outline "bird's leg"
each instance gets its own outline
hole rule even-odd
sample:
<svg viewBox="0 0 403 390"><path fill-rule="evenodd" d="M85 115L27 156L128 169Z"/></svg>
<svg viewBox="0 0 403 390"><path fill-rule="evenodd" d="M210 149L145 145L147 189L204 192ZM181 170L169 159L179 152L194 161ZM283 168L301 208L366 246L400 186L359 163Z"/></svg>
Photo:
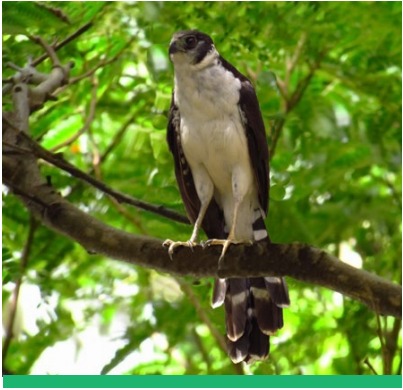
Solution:
<svg viewBox="0 0 403 390"><path fill-rule="evenodd" d="M214 239L206 241L206 245L222 245L222 251L219 260L219 266L222 261L228 249L231 244L254 244L251 239L246 239L243 237L240 239L236 237L237 233L238 217L239 210L248 195L249 190L253 184L252 181L253 175L251 170L246 169L245 170L241 163L239 166L235 167L232 173L232 192L234 200L233 212L231 224L229 233L227 239Z"/></svg>
<svg viewBox="0 0 403 390"><path fill-rule="evenodd" d="M181 246L187 247L193 249L197 244L198 235L204 218L213 195L214 188L213 183L207 173L204 167L198 166L193 168L193 174L195 182L196 191L200 200L200 209L196 220L194 226L192 234L189 240L185 242L176 242L168 239L164 241L163 246L167 246L169 255L172 260L174 249Z"/></svg>
<svg viewBox="0 0 403 390"><path fill-rule="evenodd" d="M223 259L227 250L231 244L247 244L252 245L254 241L250 240L237 240L235 236L235 229L237 222L238 212L241 201L237 201L235 204L233 218L230 231L227 239L213 239L206 241L205 246L216 245L221 245L223 246L221 254L219 260L219 264Z"/></svg>
<svg viewBox="0 0 403 390"><path fill-rule="evenodd" d="M175 241L168 239L163 242L163 246L168 247L168 253L171 259L173 255L175 248L182 246L187 247L193 249L197 245L197 241L202 222L208 207L208 204L202 204L200 209L199 214L194 225L193 231L191 236L189 240L184 242L179 241Z"/></svg>

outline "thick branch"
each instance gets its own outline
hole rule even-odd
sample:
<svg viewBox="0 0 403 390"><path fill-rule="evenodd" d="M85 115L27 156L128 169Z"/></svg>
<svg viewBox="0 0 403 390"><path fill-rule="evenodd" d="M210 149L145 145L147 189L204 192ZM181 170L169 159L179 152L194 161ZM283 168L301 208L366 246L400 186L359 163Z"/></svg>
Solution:
<svg viewBox="0 0 403 390"><path fill-rule="evenodd" d="M332 289L361 302L380 314L401 317L402 299L401 286L387 281L366 271L354 268L342 262L333 256L306 244L256 244L252 246L231 246L221 268L217 268L220 248L214 247L203 249L197 246L193 251L186 249L180 249L175 253L174 261L170 260L166 248L161 247L161 241L152 238L133 235L106 225L65 201L48 186L35 187L34 196L49 205L45 209L39 204L32 205L32 198L25 202L28 207L38 213L45 224L78 242L90 253L97 253L112 258L181 276L188 275L198 277L218 276L229 277L262 276L266 275L289 276L299 280ZM6 165L4 172L5 178L11 179Z"/></svg>
<svg viewBox="0 0 403 390"><path fill-rule="evenodd" d="M78 242L90 253L98 253L108 257L178 275L234 277L276 275L288 275L298 280L326 287L360 301L379 313L401 317L401 287L365 271L356 269L342 262L336 258L316 248L303 244L293 244L285 245L275 244L267 245L261 244L248 247L234 245L230 248L221 268L217 267L220 248L215 247L204 249L197 247L193 252L186 249L178 249L173 262L169 259L166 248L161 247L161 241L152 238L135 236L106 225L83 212L63 199L52 187L39 177L39 170L33 157L22 159L16 155L3 156L3 180L10 188L16 190L28 208L37 215L46 225ZM21 148L26 149L33 146L22 132L19 137ZM6 137L14 134L16 130L6 125L5 140L12 143L14 137Z"/></svg>

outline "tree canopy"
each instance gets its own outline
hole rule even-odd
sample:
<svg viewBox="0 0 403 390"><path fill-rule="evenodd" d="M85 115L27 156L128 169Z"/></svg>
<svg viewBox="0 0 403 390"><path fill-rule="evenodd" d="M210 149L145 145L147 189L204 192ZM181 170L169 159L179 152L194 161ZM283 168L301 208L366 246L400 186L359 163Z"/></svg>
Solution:
<svg viewBox="0 0 403 390"><path fill-rule="evenodd" d="M270 210L266 222L272 241L279 244L305 243L355 267L363 269L393 283L401 284L401 2L3 2L3 128L24 134L3 138L3 371L14 374L44 373L217 374L401 374L401 317L383 316L376 297L361 287L361 303L297 275L287 278L292 306L284 311L284 328L271 338L270 359L250 365L233 365L225 352L224 310L212 310L209 303L213 278L190 273L184 277L117 260L116 256L94 252L108 237L94 235L94 251L79 238L97 231L86 216L139 238L138 252L146 251L146 238L187 240L191 234L174 176L173 162L166 143L167 114L171 98L173 72L166 49L175 31L196 28L212 36L218 51L254 83L265 121L271 168ZM63 197L66 205L75 205L77 213L70 227L57 225L60 213L36 195L40 189L18 186L20 171L49 190L49 199ZM16 123L23 109L12 85L24 85L27 79L38 87L27 94L31 103L28 123ZM49 95L40 93L49 74L58 82ZM50 363L59 353L72 361L69 367ZM330 286L339 269L324 269ZM27 76L22 69L29 61L38 71ZM186 268L186 253L183 249L178 260ZM349 288L353 291L360 283L353 278Z"/></svg>

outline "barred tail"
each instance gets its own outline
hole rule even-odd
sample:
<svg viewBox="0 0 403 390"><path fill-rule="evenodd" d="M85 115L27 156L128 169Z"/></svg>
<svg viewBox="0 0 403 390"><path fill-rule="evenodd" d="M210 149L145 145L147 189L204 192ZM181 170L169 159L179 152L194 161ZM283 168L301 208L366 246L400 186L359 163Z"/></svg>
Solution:
<svg viewBox="0 0 403 390"><path fill-rule="evenodd" d="M221 303L225 304L228 353L235 364L243 361L262 360L268 356L270 348L269 336L274 334L277 330L283 327L283 316L282 309L290 304L288 290L284 278L259 278L248 278L216 279L213 295L213 307L218 307Z"/></svg>
<svg viewBox="0 0 403 390"><path fill-rule="evenodd" d="M214 308L224 304L226 315L227 345L228 353L234 363L244 362L266 359L270 350L270 336L283 326L283 313L282 309L290 304L288 290L284 277L258 277L256 278L244 278L216 279L213 292L212 304ZM263 218L259 216L253 225L255 240L269 239L264 224Z"/></svg>

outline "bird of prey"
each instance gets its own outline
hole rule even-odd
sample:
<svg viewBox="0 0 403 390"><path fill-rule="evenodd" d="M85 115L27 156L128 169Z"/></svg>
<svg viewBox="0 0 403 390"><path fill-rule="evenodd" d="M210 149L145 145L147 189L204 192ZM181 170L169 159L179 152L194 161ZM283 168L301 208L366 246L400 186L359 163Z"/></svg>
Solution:
<svg viewBox="0 0 403 390"><path fill-rule="evenodd" d="M207 245L222 245L221 261L231 244L246 244L269 239L264 220L268 210L269 180L269 160L265 129L256 94L251 82L219 54L210 36L196 30L175 32L169 46L169 55L174 67L174 88L168 121L167 140L174 158L176 178L188 216L195 227L188 242L164 241L171 257L177 247L183 246L192 248L197 245L199 232L202 227L209 239ZM212 306L217 307L225 303L228 354L234 363L265 359L269 353L269 337L284 325L282 309L290 304L286 282L280 277L216 279L213 292Z"/></svg>

